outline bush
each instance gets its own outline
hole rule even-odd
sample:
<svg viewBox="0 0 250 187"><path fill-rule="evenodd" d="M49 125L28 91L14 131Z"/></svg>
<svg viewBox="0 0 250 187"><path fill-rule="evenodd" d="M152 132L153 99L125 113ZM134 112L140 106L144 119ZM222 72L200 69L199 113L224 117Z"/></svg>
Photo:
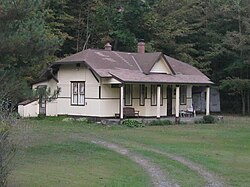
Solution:
<svg viewBox="0 0 250 187"><path fill-rule="evenodd" d="M0 121L0 172L0 186L7 186L7 180L8 176L10 173L10 163L15 154L16 150L13 144L10 140L9 135L9 125L7 125L3 122Z"/></svg>
<svg viewBox="0 0 250 187"><path fill-rule="evenodd" d="M204 124L205 123L204 119L198 119L200 120L195 120L195 124Z"/></svg>
<svg viewBox="0 0 250 187"><path fill-rule="evenodd" d="M150 122L149 125L152 126L159 126L170 125L174 124L169 120L154 120Z"/></svg>
<svg viewBox="0 0 250 187"><path fill-rule="evenodd" d="M123 121L122 120L122 125L124 125L128 127L134 128L141 127L145 127L145 126L142 122L132 119L127 119Z"/></svg>
<svg viewBox="0 0 250 187"><path fill-rule="evenodd" d="M216 118L215 117L211 115L206 115L208 116L203 116L204 123L211 124L211 123L215 123L216 122Z"/></svg>

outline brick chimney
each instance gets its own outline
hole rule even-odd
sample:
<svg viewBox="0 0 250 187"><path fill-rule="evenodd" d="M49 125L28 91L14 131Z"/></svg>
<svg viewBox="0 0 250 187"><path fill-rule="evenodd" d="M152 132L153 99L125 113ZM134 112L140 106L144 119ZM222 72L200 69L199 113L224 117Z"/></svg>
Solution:
<svg viewBox="0 0 250 187"><path fill-rule="evenodd" d="M145 53L145 44L144 40L141 39L141 41L140 39L137 45L137 52L140 53Z"/></svg>
<svg viewBox="0 0 250 187"><path fill-rule="evenodd" d="M108 42L105 46L105 50L107 51L111 51L112 49L112 45Z"/></svg>

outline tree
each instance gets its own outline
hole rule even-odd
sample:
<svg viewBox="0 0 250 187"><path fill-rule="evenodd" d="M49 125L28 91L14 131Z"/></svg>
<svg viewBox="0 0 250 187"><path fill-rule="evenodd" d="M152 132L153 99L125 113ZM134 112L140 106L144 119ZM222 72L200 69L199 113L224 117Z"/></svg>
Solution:
<svg viewBox="0 0 250 187"><path fill-rule="evenodd" d="M19 100L18 94L12 94L15 93L21 93L25 87L26 88L24 81L30 82L37 78L40 72L47 64L55 59L54 53L58 50L63 40L63 38L60 32L56 32L55 27L51 26L46 20L51 13L49 8L47 6L47 2L42 0L15 0L11 1L5 0L1 0L0 5L0 78L3 82L0 86L1 93L4 89L4 94L0 94L0 100L5 99L11 99L15 101Z"/></svg>
<svg viewBox="0 0 250 187"><path fill-rule="evenodd" d="M221 83L220 88L229 94L234 95L239 95L241 98L242 110L242 114L245 115L246 113L246 104L248 91L250 90L250 80L248 79L233 78L229 78L229 79L222 80Z"/></svg>

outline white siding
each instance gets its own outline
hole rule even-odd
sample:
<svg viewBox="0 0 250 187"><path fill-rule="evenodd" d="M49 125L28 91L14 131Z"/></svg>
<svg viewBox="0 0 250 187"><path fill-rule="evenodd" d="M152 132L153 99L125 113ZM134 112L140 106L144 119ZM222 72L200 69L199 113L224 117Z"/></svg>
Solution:
<svg viewBox="0 0 250 187"><path fill-rule="evenodd" d="M150 72L153 73L162 73L171 74L171 71L167 64L163 58L162 58L157 62L155 64L152 68Z"/></svg>
<svg viewBox="0 0 250 187"><path fill-rule="evenodd" d="M38 101L33 101L35 102L32 102L26 105L18 105L18 112L20 116L25 117L37 117L39 113L39 106Z"/></svg>
<svg viewBox="0 0 250 187"><path fill-rule="evenodd" d="M60 115L64 114L71 115L94 116L100 116L100 112L99 89L99 84L98 82L89 69L81 65L78 69L75 64L73 65L61 65L58 74L58 78L59 82L58 85L61 89L61 91L57 100L57 113ZM84 81L85 83L85 106L72 106L71 103L71 81Z"/></svg>

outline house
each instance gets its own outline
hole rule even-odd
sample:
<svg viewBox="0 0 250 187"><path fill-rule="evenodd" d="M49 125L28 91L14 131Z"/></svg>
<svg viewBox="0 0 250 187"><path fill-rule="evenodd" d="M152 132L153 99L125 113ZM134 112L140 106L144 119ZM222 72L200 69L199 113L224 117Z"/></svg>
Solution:
<svg viewBox="0 0 250 187"><path fill-rule="evenodd" d="M32 116L38 116L38 114L44 114L48 116L68 115L94 117L106 118L107 117L111 118L118 117L124 119L124 107L130 107L138 111L140 117L154 117L159 118L165 116L174 116L179 119L180 111L185 110L192 105L193 101L192 94L192 89L197 86L205 88L206 92L206 115L209 115L210 109L210 85L214 84L210 80L210 79L193 66L170 57L160 52L150 53L145 53L145 42L138 42L138 53L112 51L112 47L108 42L105 46L105 49L88 49L54 62L43 74L40 81L33 84L33 89L42 88L50 88L52 92L60 88L60 92L57 97L50 101L42 97L34 101L28 101L19 104L18 110L21 116L25 117Z"/></svg>

